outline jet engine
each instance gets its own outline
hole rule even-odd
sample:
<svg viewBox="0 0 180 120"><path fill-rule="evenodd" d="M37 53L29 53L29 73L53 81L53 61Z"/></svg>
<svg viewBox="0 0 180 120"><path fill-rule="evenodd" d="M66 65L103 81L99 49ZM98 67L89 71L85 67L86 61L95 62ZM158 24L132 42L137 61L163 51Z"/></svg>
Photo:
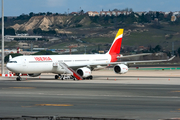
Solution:
<svg viewBox="0 0 180 120"><path fill-rule="evenodd" d="M123 74L127 72L128 72L128 67L126 65L122 64L118 64L114 66L114 72L118 74Z"/></svg>
<svg viewBox="0 0 180 120"><path fill-rule="evenodd" d="M91 70L89 68L85 67L77 69L77 73L84 78L88 78L92 79Z"/></svg>
<svg viewBox="0 0 180 120"><path fill-rule="evenodd" d="M33 74L28 74L28 76L32 77L36 77L42 74L40 73L31 73Z"/></svg>

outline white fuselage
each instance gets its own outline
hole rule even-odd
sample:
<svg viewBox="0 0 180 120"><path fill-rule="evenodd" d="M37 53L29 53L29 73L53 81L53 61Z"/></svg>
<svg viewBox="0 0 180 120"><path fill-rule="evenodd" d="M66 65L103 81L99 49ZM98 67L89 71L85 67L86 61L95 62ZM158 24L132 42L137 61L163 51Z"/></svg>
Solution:
<svg viewBox="0 0 180 120"><path fill-rule="evenodd" d="M77 68L79 67L90 66L105 65L111 62L111 55L107 54L91 54L89 55L45 55L27 56L22 56L16 57L10 60L11 61L7 63L7 68L11 71L17 73L59 73L57 74L65 73L65 70L58 64L60 63L64 63L68 65L68 67Z"/></svg>

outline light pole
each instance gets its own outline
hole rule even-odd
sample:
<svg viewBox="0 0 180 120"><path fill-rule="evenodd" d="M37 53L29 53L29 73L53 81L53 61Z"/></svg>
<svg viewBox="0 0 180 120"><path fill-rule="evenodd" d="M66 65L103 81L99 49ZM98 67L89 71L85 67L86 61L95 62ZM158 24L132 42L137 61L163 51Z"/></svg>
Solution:
<svg viewBox="0 0 180 120"><path fill-rule="evenodd" d="M4 74L4 11L3 0L2 1L2 51L1 51L2 53L1 58L2 56L1 63L1 74Z"/></svg>

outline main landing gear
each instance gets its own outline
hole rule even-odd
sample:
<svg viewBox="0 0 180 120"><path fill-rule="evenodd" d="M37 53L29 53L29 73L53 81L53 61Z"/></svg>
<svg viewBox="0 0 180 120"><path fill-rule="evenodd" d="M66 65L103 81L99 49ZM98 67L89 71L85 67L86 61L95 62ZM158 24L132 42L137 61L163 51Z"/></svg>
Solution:
<svg viewBox="0 0 180 120"><path fill-rule="evenodd" d="M93 76L91 75L85 78L83 78L83 80L87 79L88 81L89 79L92 80L93 78Z"/></svg>
<svg viewBox="0 0 180 120"><path fill-rule="evenodd" d="M55 79L62 79L60 80L71 79L76 80L76 79L73 75L63 74L64 75L59 74L57 75L55 75Z"/></svg>
<svg viewBox="0 0 180 120"><path fill-rule="evenodd" d="M59 75L55 75L55 79L58 79L59 77Z"/></svg>
<svg viewBox="0 0 180 120"><path fill-rule="evenodd" d="M59 79L60 78L62 80L69 78L67 76L69 75L65 75L57 74L59 75L55 75L55 79Z"/></svg>
<svg viewBox="0 0 180 120"><path fill-rule="evenodd" d="M66 74L60 75L62 74L57 74L59 75L55 75L55 79L61 79L62 80L69 79L78 80L72 75ZM91 75L85 78L82 79L84 80L92 80L93 78L93 76Z"/></svg>

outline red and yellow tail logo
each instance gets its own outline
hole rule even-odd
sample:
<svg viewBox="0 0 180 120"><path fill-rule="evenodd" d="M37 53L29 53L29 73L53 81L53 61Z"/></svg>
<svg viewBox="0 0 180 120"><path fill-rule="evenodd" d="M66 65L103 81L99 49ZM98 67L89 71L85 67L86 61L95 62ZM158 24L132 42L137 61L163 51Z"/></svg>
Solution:
<svg viewBox="0 0 180 120"><path fill-rule="evenodd" d="M112 55L117 54L115 55L120 54L121 44L122 43L123 31L125 29L119 29L119 30L113 42L109 51L108 50L108 54Z"/></svg>

